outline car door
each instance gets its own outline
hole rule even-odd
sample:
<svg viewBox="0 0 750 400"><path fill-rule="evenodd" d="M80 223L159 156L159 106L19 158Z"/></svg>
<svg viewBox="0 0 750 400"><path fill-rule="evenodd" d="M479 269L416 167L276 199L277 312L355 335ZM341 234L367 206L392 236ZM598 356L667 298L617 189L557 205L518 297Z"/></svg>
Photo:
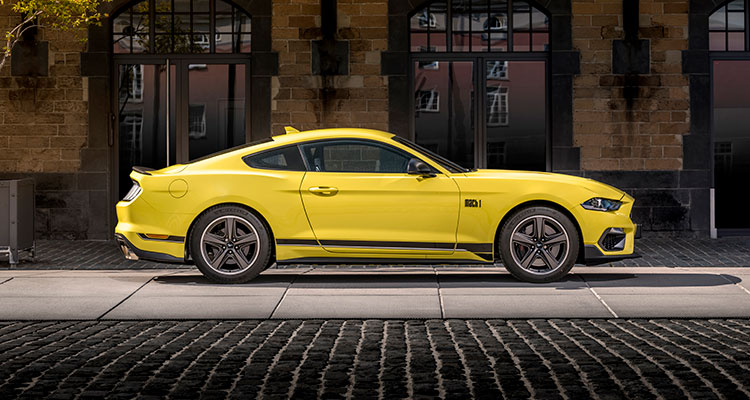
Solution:
<svg viewBox="0 0 750 400"><path fill-rule="evenodd" d="M316 237L327 251L338 252L375 254L384 253L441 254L453 254L459 210L459 190L453 179L436 171L434 178L406 174L407 164L413 155L382 142L360 139L336 139L318 141L302 144L301 149L308 165L300 190L305 210Z"/></svg>

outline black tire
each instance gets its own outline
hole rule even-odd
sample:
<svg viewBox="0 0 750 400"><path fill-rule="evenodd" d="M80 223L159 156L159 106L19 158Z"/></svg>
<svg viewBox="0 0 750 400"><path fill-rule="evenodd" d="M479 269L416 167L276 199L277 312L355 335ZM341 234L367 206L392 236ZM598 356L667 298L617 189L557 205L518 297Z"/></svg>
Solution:
<svg viewBox="0 0 750 400"><path fill-rule="evenodd" d="M540 206L523 208L515 212L506 221L501 228L498 243L500 254L506 269L516 278L522 281L536 283L544 283L558 280L565 276L573 267L577 258L580 246L578 232L572 221L564 214L552 208Z"/></svg>
<svg viewBox="0 0 750 400"><path fill-rule="evenodd" d="M224 205L213 207L199 217L194 226L190 239L190 251L196 266L209 280L219 283L242 283L250 281L263 271L269 264L271 253L270 235L265 225L256 215L244 208L237 206Z"/></svg>

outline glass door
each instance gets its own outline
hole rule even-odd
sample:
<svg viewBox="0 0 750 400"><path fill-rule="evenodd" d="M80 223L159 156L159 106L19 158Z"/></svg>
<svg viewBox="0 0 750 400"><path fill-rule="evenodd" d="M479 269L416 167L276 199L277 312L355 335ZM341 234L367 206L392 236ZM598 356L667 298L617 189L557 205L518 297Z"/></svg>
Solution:
<svg viewBox="0 0 750 400"><path fill-rule="evenodd" d="M741 207L746 196L747 184L750 180L750 95L750 60L714 60L712 73L713 83L713 115L714 167L715 213L716 228L729 231L750 229L750 214Z"/></svg>
<svg viewBox="0 0 750 400"><path fill-rule="evenodd" d="M485 100L484 115L485 140L484 149L486 160L486 167L491 169L546 170L547 127L547 106L545 61L522 61L490 60L485 62L484 81Z"/></svg>
<svg viewBox="0 0 750 400"><path fill-rule="evenodd" d="M176 95L176 66L165 62L160 64L147 63L117 64L117 120L118 140L119 194L121 199L133 184L128 177L133 166L144 166L154 168L162 168L176 162L176 128L175 121L176 105L174 99Z"/></svg>
<svg viewBox="0 0 750 400"><path fill-rule="evenodd" d="M475 163L474 94L475 90L474 79L474 61L446 61L420 60L414 62L415 137L417 142L424 147L466 167L473 168Z"/></svg>
<svg viewBox="0 0 750 400"><path fill-rule="evenodd" d="M246 66L242 64L194 64L187 64L188 103L187 108L187 115L188 161L245 143L247 118L246 111Z"/></svg>
<svg viewBox="0 0 750 400"><path fill-rule="evenodd" d="M214 62L200 63L193 60L174 58L162 59L151 63L126 61L117 64L117 104L116 117L118 144L118 183L120 199L129 189L132 183L128 177L134 165L159 169L173 164L186 162L245 143L248 137L249 105L245 97L249 90L249 65L244 62Z"/></svg>

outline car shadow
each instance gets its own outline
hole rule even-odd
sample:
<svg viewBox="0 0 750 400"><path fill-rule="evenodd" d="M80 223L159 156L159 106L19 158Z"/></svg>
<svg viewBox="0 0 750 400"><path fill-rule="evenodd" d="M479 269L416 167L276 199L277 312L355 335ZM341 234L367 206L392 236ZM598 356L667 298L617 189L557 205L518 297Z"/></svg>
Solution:
<svg viewBox="0 0 750 400"><path fill-rule="evenodd" d="M571 273L559 281L537 284L522 282L506 273L468 273L456 272L433 274L422 274L395 273L384 271L345 271L337 270L330 272L317 272L313 274L298 274L266 272L247 283L229 285L214 283L198 273L187 275L169 275L156 277L152 282L156 284L173 285L192 285L226 287L268 287L291 286L302 289L397 289L444 288L536 288L543 287L566 290L594 287L632 287L651 288L712 287L732 285L742 282L741 278L726 274L702 273L618 273Z"/></svg>

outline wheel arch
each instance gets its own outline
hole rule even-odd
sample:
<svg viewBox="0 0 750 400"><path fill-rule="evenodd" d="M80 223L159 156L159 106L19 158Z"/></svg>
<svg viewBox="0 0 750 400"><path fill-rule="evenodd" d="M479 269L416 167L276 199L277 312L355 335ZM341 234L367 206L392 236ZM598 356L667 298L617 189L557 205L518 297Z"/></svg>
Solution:
<svg viewBox="0 0 750 400"><path fill-rule="evenodd" d="M576 257L576 262L579 263L583 260L584 250L582 230L578 221L572 213L563 206L552 201L546 200L531 200L519 204L515 206L507 212L505 214L497 226L494 239L494 249L496 259L501 260L500 249L497 245L500 233L504 225L511 216L520 210L531 207L540 206L548 207L560 212L567 216L575 226L577 235L579 240L579 251Z"/></svg>
<svg viewBox="0 0 750 400"><path fill-rule="evenodd" d="M196 221L203 215L215 208L225 206L233 206L243 208L254 215L264 224L270 235L271 254L270 258L271 262L275 262L276 257L275 236L269 223L263 215L255 209L245 204L233 202L225 202L212 205L203 210L194 217L190 224L185 237L185 245L184 256L186 263L190 256L190 241Z"/></svg>

